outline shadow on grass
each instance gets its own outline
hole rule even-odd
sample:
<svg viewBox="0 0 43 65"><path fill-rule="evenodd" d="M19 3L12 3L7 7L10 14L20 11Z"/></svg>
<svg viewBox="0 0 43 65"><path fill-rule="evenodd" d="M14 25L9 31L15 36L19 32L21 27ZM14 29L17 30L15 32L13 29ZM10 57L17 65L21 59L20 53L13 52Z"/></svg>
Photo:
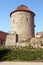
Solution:
<svg viewBox="0 0 43 65"><path fill-rule="evenodd" d="M0 51L0 61L2 61L7 60L3 58L8 54L9 51L10 53L11 49L3 49L1 50Z"/></svg>

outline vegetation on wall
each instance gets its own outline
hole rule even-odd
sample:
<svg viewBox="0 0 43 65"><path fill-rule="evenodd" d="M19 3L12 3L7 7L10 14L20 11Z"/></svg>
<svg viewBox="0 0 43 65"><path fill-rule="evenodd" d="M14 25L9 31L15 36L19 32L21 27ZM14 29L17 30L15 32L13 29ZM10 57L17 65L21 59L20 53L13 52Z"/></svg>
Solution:
<svg viewBox="0 0 43 65"><path fill-rule="evenodd" d="M27 47L21 48L23 47L19 48L7 47L0 47L0 61L43 61L43 49L38 49L40 48L36 49L32 47Z"/></svg>

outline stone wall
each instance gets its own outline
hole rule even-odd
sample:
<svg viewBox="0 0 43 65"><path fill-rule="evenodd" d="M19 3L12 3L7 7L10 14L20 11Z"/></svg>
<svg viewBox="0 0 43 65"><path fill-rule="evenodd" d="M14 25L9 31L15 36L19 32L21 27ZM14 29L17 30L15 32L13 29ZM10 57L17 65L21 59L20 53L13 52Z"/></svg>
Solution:
<svg viewBox="0 0 43 65"><path fill-rule="evenodd" d="M6 40L5 46L15 46L16 44L16 33L12 34L11 33L7 35Z"/></svg>
<svg viewBox="0 0 43 65"><path fill-rule="evenodd" d="M18 11L19 12L14 12L11 16L11 31L14 32L15 31L18 35L18 39L19 41L23 41L24 40L25 41L29 39L29 38L34 36L34 15L31 13L30 12Z"/></svg>
<svg viewBox="0 0 43 65"><path fill-rule="evenodd" d="M43 38L35 38L33 37L30 41L30 45L34 47L35 48L43 48Z"/></svg>

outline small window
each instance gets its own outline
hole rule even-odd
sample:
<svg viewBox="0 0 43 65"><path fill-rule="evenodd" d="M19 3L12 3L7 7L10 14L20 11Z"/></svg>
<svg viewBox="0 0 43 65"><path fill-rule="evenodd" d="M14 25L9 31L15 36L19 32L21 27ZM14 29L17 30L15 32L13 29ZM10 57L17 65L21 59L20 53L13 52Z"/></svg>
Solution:
<svg viewBox="0 0 43 65"><path fill-rule="evenodd" d="M28 21L28 18L25 19Z"/></svg>

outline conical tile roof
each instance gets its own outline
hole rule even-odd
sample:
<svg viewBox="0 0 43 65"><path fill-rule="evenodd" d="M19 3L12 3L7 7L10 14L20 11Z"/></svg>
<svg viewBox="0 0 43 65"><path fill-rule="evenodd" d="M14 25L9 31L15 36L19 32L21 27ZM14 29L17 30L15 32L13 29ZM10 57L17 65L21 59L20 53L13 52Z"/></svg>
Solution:
<svg viewBox="0 0 43 65"><path fill-rule="evenodd" d="M19 11L24 11L33 13L35 15L28 7L24 5L21 5L17 7L17 9L10 13L10 17L12 13Z"/></svg>

